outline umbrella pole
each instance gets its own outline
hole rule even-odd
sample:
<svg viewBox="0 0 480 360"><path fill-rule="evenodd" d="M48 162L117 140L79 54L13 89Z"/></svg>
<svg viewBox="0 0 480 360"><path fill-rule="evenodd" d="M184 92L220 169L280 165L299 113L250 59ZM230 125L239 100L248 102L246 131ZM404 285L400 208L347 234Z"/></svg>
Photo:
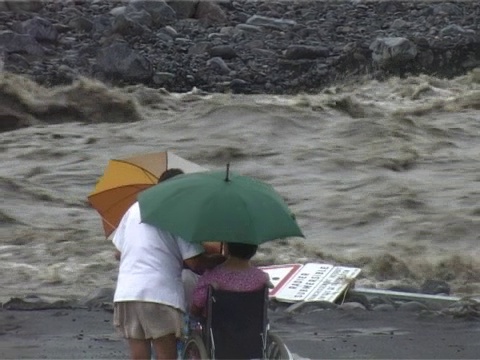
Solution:
<svg viewBox="0 0 480 360"><path fill-rule="evenodd" d="M226 176L225 180L226 182L230 181L229 177L229 173L230 163L227 163L226 168Z"/></svg>

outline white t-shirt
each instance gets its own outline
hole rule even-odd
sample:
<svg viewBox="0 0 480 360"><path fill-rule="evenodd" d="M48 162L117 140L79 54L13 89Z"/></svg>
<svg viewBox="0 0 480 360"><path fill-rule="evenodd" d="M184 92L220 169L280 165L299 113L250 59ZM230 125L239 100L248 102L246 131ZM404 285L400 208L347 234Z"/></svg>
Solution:
<svg viewBox="0 0 480 360"><path fill-rule="evenodd" d="M141 222L140 209L137 201L130 208L123 217L114 235L113 242L117 249L121 252L121 256L116 290L114 296L114 302L127 301L142 301L166 304L185 311L185 297L181 274L183 266L183 260L196 256L203 252L203 248L199 245L190 243L177 236Z"/></svg>

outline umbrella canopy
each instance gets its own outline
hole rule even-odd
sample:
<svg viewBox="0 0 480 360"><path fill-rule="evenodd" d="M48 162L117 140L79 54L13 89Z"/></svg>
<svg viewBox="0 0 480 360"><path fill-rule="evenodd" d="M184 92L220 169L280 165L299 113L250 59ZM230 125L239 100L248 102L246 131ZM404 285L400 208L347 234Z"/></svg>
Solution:
<svg viewBox="0 0 480 360"><path fill-rule="evenodd" d="M234 173L229 174L227 169L227 175L223 172L212 171L181 175L161 183L142 192L138 197L142 221L180 236L188 241L195 242L213 241L247 243L257 245L270 240L295 236L304 237L293 215L284 201L280 196L271 186L247 176L241 176Z"/></svg>
<svg viewBox="0 0 480 360"><path fill-rule="evenodd" d="M95 208L102 218L105 235L107 237L116 229L122 217L128 209L137 199L137 193L157 184L159 176L166 170L173 168L180 168L186 173L200 171L205 171L205 169L194 163L180 157L171 152L163 152L147 153L124 158L110 160L105 170L103 175L98 181L93 192L89 194L88 200L92 207Z"/></svg>

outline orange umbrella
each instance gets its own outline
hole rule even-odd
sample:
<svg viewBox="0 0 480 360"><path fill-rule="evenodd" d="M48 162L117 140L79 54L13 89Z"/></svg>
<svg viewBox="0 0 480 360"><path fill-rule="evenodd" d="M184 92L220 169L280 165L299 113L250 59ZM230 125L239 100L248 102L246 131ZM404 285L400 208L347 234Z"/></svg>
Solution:
<svg viewBox="0 0 480 360"><path fill-rule="evenodd" d="M137 194L141 191L146 189L156 184L160 176L165 170L173 168L180 168L186 173L193 172L206 171L207 170L194 163L180 157L171 152L165 151L161 152L142 154L126 158L110 160L105 170L103 175L98 181L92 193L88 196L88 200L92 207L101 215L105 234L107 238L117 227L121 219L130 206L137 200Z"/></svg>

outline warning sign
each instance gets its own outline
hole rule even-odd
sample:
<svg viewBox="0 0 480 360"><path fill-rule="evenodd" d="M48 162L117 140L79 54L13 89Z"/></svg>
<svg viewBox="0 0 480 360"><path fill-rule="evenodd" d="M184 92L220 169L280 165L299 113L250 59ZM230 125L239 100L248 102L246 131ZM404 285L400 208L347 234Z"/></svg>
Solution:
<svg viewBox="0 0 480 360"><path fill-rule="evenodd" d="M278 290L282 288L285 283L301 268L304 266L300 264L288 264L286 265L276 265L261 267L262 270L268 274L270 278L270 282L273 284L274 288L269 290L269 296L275 296Z"/></svg>
<svg viewBox="0 0 480 360"><path fill-rule="evenodd" d="M343 267L339 266L333 268L314 288L308 295L304 301L324 301L333 302L350 286L352 281L358 276L361 270L356 268Z"/></svg>
<svg viewBox="0 0 480 360"><path fill-rule="evenodd" d="M359 274L361 269L355 268L316 263L309 263L304 265L294 264L280 265L261 267L262 270L268 273L274 286L269 295L279 301L288 302L311 301L325 301L334 302L348 287L351 283Z"/></svg>

